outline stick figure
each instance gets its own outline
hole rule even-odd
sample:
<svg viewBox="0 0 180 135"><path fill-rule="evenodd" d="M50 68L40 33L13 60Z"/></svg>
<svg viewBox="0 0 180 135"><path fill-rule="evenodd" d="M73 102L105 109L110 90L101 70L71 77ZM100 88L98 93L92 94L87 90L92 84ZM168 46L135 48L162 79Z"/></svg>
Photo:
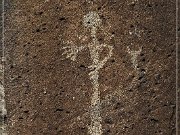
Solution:
<svg viewBox="0 0 180 135"><path fill-rule="evenodd" d="M97 30L100 26L102 22L102 21L99 16L96 12L90 12L84 16L83 21L84 26L90 29L91 30L91 34L92 42L91 42L86 46L70 46L64 47L65 51L64 51L63 55L66 54L66 58L70 58L71 60L75 61L77 56L78 52L84 50L82 49L88 48L90 52L90 56L92 60L92 64L87 68L91 69L90 74L89 72L90 79L92 83L93 87L93 93L91 99L91 106L90 110L91 124L88 129L90 134L93 135L101 135L102 133L102 129L101 120L102 122L101 113L101 104L100 100L99 81L98 83L99 75L99 70L104 66L107 61L112 55L113 47L109 45L105 44L100 44L98 40L97 39L96 34ZM100 60L100 53L102 52L103 48L107 48L109 50L107 56L102 60Z"/></svg>

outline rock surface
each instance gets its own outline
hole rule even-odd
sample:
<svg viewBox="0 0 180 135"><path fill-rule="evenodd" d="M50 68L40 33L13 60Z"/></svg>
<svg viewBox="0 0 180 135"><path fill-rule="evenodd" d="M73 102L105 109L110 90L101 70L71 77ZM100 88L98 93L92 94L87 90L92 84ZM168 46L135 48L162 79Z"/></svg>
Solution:
<svg viewBox="0 0 180 135"><path fill-rule="evenodd" d="M176 96L175 87L176 82L175 61L176 57L175 38L175 22L176 4L174 0L84 0L20 0L12 0L5 3L6 14L5 15L5 41L6 47L5 90L7 109L7 130L9 135L102 135L175 135L175 124Z"/></svg>

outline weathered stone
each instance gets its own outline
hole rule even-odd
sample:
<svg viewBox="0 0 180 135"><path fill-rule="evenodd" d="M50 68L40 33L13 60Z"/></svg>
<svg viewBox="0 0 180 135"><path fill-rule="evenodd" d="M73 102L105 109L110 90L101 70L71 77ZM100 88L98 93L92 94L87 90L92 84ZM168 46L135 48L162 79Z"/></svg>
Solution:
<svg viewBox="0 0 180 135"><path fill-rule="evenodd" d="M5 79L5 89L7 109L7 128L9 135L85 135L89 134L94 135L161 135L175 135L175 113L176 95L175 88L176 84L175 73L175 61L176 57L175 36L175 11L176 3L172 0L157 1L153 0L101 0L97 1L93 0L58 0L54 1L50 0L14 0L6 2L5 27L6 60Z"/></svg>

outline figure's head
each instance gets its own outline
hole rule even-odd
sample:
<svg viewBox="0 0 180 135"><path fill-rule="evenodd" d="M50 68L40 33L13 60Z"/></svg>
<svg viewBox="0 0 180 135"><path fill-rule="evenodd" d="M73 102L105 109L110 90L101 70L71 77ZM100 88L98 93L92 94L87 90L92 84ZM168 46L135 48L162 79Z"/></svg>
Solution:
<svg viewBox="0 0 180 135"><path fill-rule="evenodd" d="M93 12L90 12L84 16L83 23L85 27L93 28L94 27L99 27L101 25L102 21L99 16L96 12L92 11Z"/></svg>

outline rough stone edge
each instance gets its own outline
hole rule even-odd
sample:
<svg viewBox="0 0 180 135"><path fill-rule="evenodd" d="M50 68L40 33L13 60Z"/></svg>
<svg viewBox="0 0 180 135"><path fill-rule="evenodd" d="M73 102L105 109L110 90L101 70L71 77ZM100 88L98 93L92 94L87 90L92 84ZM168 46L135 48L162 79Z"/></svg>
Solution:
<svg viewBox="0 0 180 135"><path fill-rule="evenodd" d="M0 22L1 30L1 37L0 35L1 39L1 57L0 62L1 60L0 65L0 135L7 135L6 128L5 120L5 116L7 115L5 100L4 87L4 68L5 64L4 49L4 6L5 0L1 0L0 6L1 12L0 10L1 14L1 24Z"/></svg>
<svg viewBox="0 0 180 135"><path fill-rule="evenodd" d="M176 135L180 135L180 99L179 101L180 97L180 79L179 81L180 75L179 69L180 67L180 49L179 51L180 47L179 49L180 39L180 30L179 32L180 26L180 22L179 18L180 12L179 6L180 8L180 4L179 0L176 0Z"/></svg>

